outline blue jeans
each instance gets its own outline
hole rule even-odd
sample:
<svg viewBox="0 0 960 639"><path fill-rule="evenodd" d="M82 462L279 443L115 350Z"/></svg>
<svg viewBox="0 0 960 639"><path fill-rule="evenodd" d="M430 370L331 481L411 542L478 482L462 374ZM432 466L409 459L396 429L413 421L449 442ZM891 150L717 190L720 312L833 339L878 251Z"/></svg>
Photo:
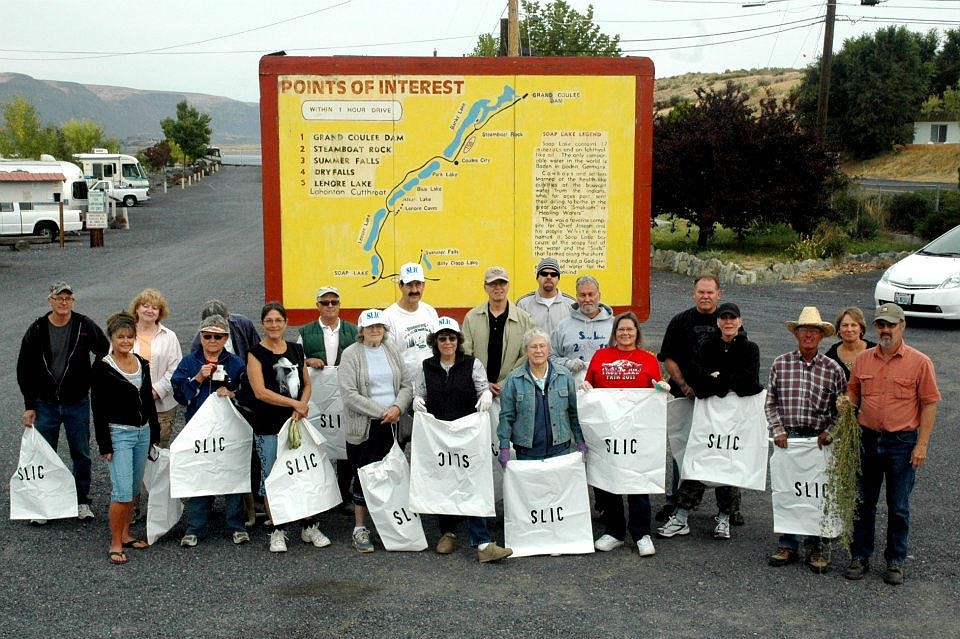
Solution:
<svg viewBox="0 0 960 639"><path fill-rule="evenodd" d="M187 525L186 534L202 537L206 535L209 512L213 505L215 496L188 497L185 507ZM237 532L245 530L244 524L246 517L245 507L243 501L243 495L239 494L224 495L225 503L225 526L228 532Z"/></svg>
<svg viewBox="0 0 960 639"><path fill-rule="evenodd" d="M801 540L809 551L822 549L822 538L818 536L809 536L786 533L781 535L778 541L778 547L787 549L793 551L799 551Z"/></svg>
<svg viewBox="0 0 960 639"><path fill-rule="evenodd" d="M869 559L874 549L876 509L882 483L886 480L886 500L888 511L887 540L884 555L888 565L902 565L906 557L910 515L909 510L909 500L915 477L915 470L911 463L911 455L917 440L917 431L899 432L878 432L861 427L861 462L862 474L858 483L858 498L853 536L850 552L852 558L862 560Z"/></svg>
<svg viewBox="0 0 960 639"><path fill-rule="evenodd" d="M542 460L567 454L571 452L570 442L555 445L549 449L543 456L531 452L532 449L526 448L515 448L516 456L516 460Z"/></svg>
<svg viewBox="0 0 960 639"><path fill-rule="evenodd" d="M261 477L257 493L262 497L266 497L265 483L276 461L278 446L278 435L254 435L255 445L255 449L259 457L260 463Z"/></svg>
<svg viewBox="0 0 960 639"><path fill-rule="evenodd" d="M90 410L89 397L76 402L56 404L38 400L36 408L36 418L34 426L55 451L57 449L61 423L64 427L70 454L79 504L90 504L89 493L91 481L90 432L89 422Z"/></svg>
<svg viewBox="0 0 960 639"><path fill-rule="evenodd" d="M465 517L453 515L438 515L438 526L441 534L449 533L456 534L457 526L461 519L466 519L469 545L475 547L481 544L492 542L493 538L489 531L486 518L473 516Z"/></svg>
<svg viewBox="0 0 960 639"><path fill-rule="evenodd" d="M628 519L624 519L623 499L622 495L609 493L594 487L595 501L597 509L603 512L602 520L604 525L605 533L621 541L625 540L628 529L634 541L639 541L642 537L650 534L651 509L649 495L643 494L633 494L627 495L628 512Z"/></svg>
<svg viewBox="0 0 960 639"><path fill-rule="evenodd" d="M112 485L111 498L112 502L124 503L131 502L138 491L143 478L150 442L150 430L149 426L138 427L110 424L110 433L113 450L112 458L108 463Z"/></svg>

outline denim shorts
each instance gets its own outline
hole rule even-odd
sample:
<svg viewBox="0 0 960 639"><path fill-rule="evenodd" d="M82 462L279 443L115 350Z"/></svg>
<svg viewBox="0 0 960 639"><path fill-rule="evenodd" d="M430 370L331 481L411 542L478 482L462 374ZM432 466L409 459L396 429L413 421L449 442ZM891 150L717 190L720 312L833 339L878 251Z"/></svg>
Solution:
<svg viewBox="0 0 960 639"><path fill-rule="evenodd" d="M150 429L147 425L140 427L110 424L110 433L113 450L112 457L108 464L112 484L111 501L122 503L131 502L138 491L143 478L150 442Z"/></svg>
<svg viewBox="0 0 960 639"><path fill-rule="evenodd" d="M269 476L277 457L278 439L277 435L255 435L254 436L256 448L260 460L261 470L261 479L258 492L259 496L266 496L265 487L265 480Z"/></svg>

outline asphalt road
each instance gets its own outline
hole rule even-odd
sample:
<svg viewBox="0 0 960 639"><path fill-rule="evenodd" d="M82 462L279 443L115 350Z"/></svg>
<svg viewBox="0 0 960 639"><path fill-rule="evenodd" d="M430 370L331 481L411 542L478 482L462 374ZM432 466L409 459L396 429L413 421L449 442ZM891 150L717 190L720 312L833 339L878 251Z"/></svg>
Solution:
<svg viewBox="0 0 960 639"><path fill-rule="evenodd" d="M743 507L748 525L733 528L730 542L710 539L715 508L712 494L692 517L691 536L656 541L657 556L643 560L625 550L582 556L521 558L498 565L479 565L468 548L443 558L431 552L359 555L349 547L350 517L324 514L320 524L334 545L320 551L294 540L285 556L267 552L267 533L257 528L251 545L236 548L217 529L195 549L179 548L180 527L147 551L132 551L127 566L108 565L105 509L110 487L106 464L94 461L95 522L60 520L41 527L1 520L0 637L436 637L797 637L960 636L960 571L958 490L960 446L952 431L957 422L959 334L953 325L911 322L906 339L934 358L943 395L928 462L919 475L913 495L911 544L904 586L892 589L873 571L861 582L848 582L841 576L847 553L835 550L830 574L816 576L798 564L774 570L764 561L775 545L769 494L745 491ZM100 320L123 307L142 288L153 285L165 292L173 308L169 323L187 347L198 320L197 309L209 297L221 297L233 311L256 317L263 298L259 169L231 167L187 190L158 194L148 206L133 209L131 231L107 231L105 248L88 249L85 236L61 251L53 244L21 253L0 251L0 327L8 337L0 347L0 405L8 435L0 439L0 466L12 473L17 461L22 403L13 372L20 339L29 322L44 312L47 283L63 277L76 286L77 310ZM760 347L764 374L775 355L795 345L782 322L796 318L802 305L818 304L826 317L849 303L868 308L878 271L812 283L727 287L722 296L741 305L747 330ZM647 344L656 349L670 316L692 304L689 278L655 271L651 284L652 315L644 330ZM425 516L428 541L437 540L435 521ZM514 297L532 286L517 273ZM0 502L8 504L9 486L0 486Z"/></svg>

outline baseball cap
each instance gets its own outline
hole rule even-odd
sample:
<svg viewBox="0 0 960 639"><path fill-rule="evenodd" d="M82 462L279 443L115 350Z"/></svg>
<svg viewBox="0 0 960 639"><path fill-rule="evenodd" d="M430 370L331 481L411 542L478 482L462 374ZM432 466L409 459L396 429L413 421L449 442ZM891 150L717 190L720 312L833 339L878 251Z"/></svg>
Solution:
<svg viewBox="0 0 960 639"><path fill-rule="evenodd" d="M417 263L404 263L400 269L400 283L405 284L415 281L425 282L425 277L423 269L421 265Z"/></svg>
<svg viewBox="0 0 960 639"><path fill-rule="evenodd" d="M340 297L340 294L337 288L332 286L324 286L319 288L316 294L316 300L320 300L323 295L332 294L337 295L335 296Z"/></svg>
<svg viewBox="0 0 960 639"><path fill-rule="evenodd" d="M742 317L739 307L735 304L731 302L725 302L717 306L717 317L720 317L724 315L732 315L738 318Z"/></svg>
<svg viewBox="0 0 960 639"><path fill-rule="evenodd" d="M901 307L892 303L886 303L876 308L874 322L883 321L895 324L905 320L905 315Z"/></svg>
<svg viewBox="0 0 960 639"><path fill-rule="evenodd" d="M73 287L67 283L63 281L57 281L52 284L49 288L49 296L53 296L65 291L73 294Z"/></svg>
<svg viewBox="0 0 960 639"><path fill-rule="evenodd" d="M443 330L448 330L460 333L461 331L460 327L457 321L452 318L445 316L438 318L435 328L433 332L435 334Z"/></svg>
<svg viewBox="0 0 960 639"><path fill-rule="evenodd" d="M502 280L506 282L510 281L507 271L502 266L492 266L485 270L484 281L485 284L489 284L493 282Z"/></svg>
<svg viewBox="0 0 960 639"><path fill-rule="evenodd" d="M364 311L359 315L358 322L358 327L363 328L379 324L386 326L386 321L383 317L382 311L378 309L369 309Z"/></svg>
<svg viewBox="0 0 960 639"><path fill-rule="evenodd" d="M229 326L227 321L222 315L216 314L212 314L202 319L200 323L199 332L203 332L223 334L229 334Z"/></svg>

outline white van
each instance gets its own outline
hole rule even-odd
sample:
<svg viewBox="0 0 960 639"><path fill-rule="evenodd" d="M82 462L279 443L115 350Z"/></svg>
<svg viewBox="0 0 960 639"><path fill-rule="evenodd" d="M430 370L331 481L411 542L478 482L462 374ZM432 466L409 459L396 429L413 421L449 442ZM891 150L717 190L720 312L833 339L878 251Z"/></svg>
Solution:
<svg viewBox="0 0 960 639"><path fill-rule="evenodd" d="M73 156L81 166L85 179L90 183L97 180L109 181L117 187L148 188L149 184L148 177L137 159L131 155L109 153L107 149L95 148L92 153L81 153Z"/></svg>
<svg viewBox="0 0 960 639"><path fill-rule="evenodd" d="M87 198L88 186L79 167L73 163L57 160L52 156L45 154L40 156L40 160L0 159L0 173L10 173L20 171L33 174L53 174L58 173L63 175L60 189L50 189L49 183L43 186L35 185L31 189L40 188L40 192L31 196L31 200L36 204L48 203L57 204L62 201L66 207L86 211L88 202Z"/></svg>

